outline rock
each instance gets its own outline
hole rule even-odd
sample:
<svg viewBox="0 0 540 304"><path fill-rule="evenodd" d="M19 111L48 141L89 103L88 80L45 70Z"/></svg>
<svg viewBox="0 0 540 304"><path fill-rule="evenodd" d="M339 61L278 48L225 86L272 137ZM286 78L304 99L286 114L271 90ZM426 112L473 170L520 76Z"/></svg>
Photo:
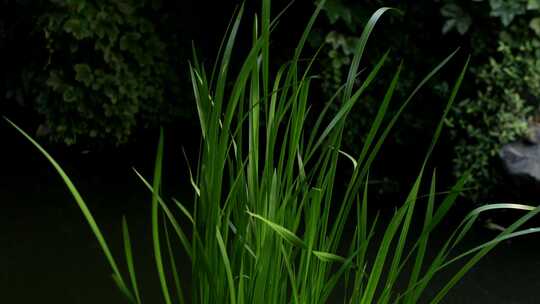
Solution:
<svg viewBox="0 0 540 304"><path fill-rule="evenodd" d="M536 144L527 145L520 142L518 143L513 143L504 145L500 152L500 156L507 171L511 176L528 176L540 181L540 145Z"/></svg>
<svg viewBox="0 0 540 304"><path fill-rule="evenodd" d="M525 142L529 144L540 144L540 127L539 125L535 123L534 125L530 126L529 127L528 131L524 139Z"/></svg>
<svg viewBox="0 0 540 304"><path fill-rule="evenodd" d="M528 136L525 139L504 145L499 151L499 155L507 175L519 185L530 189L527 190L536 190L540 189L540 127L536 126L532 126Z"/></svg>

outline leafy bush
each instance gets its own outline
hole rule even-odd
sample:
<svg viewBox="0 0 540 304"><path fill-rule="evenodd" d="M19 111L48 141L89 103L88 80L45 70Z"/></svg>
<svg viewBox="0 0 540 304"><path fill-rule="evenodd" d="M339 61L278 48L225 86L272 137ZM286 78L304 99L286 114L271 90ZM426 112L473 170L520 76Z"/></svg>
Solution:
<svg viewBox="0 0 540 304"><path fill-rule="evenodd" d="M344 300L363 303L417 303L434 275L456 261L472 255L433 298L430 303L439 303L462 276L498 243L511 237L540 232L537 228L519 231L519 227L540 211L540 207L501 204L484 206L473 211L454 232L432 261L427 262L426 255L430 235L446 215L464 185L465 178L461 178L437 206L436 173L432 174L423 227L419 238L411 240L408 230L416 219L414 213L420 202L419 191L430 156L442 130L443 122L438 123L429 151L410 190L385 227L380 243L374 244L377 220L368 216L369 171L381 147L400 115L419 89L453 57L454 52L423 79L385 125L383 120L400 79L401 66L396 69L383 97L361 152L355 157L341 150L341 136L350 111L365 91L378 76L389 55L385 55L366 73L358 88L351 77L340 95L343 102L335 115L319 114L313 127L307 127L311 79L309 66L304 67L300 57L308 34L319 10L315 13L294 52L293 59L274 72L270 67L271 0L264 0L260 22L254 25L253 45L237 73L230 75L229 69L242 14L241 9L232 26L217 65L215 82L208 80L206 71L195 58L191 72L203 140L196 178L191 179L194 190L194 205L190 208L174 200L179 211L173 212L160 194L164 143L163 132L160 137L153 180L149 183L137 173L152 193L152 229L154 256L165 303L186 302L169 236L177 236L192 264L192 292L187 301L193 303L327 303L332 297L332 292L340 282L345 282ZM125 251L129 277L123 275L88 207L69 178L51 156L30 137L19 129L49 160L62 177L91 227L112 269L115 282L132 303L141 303L127 222L123 221ZM481 212L504 208L531 210L491 241L452 258L453 251ZM356 49L354 63L360 60L372 28L386 9L380 9L370 20ZM343 189L336 181L340 162L352 163L353 172ZM449 112L465 73L465 66L453 88L442 118ZM348 218L353 214L356 225L352 237L344 233ZM176 213L182 215L189 224L191 234L188 238L178 221ZM405 269L412 270L405 275L409 283L403 288L397 287L396 281ZM228 76L234 76L232 90L225 90ZM352 64L348 75L357 75L358 65ZM373 247L378 254L372 259L368 253ZM165 268L163 260L168 258L170 269Z"/></svg>
<svg viewBox="0 0 540 304"><path fill-rule="evenodd" d="M40 112L45 115L46 122L42 130L46 130L52 139L70 144L91 140L116 143L126 142L138 120L157 123L164 117L162 113L169 113L172 107L166 95L176 86L175 74L168 62L166 47L148 16L150 10L157 9L157 1L137 1L133 0L113 1L102 1L70 0L68 1L53 1L54 5L42 18L41 23L46 40L49 53L49 60L45 69L48 75L46 82L48 88L38 99L38 107Z"/></svg>
<svg viewBox="0 0 540 304"><path fill-rule="evenodd" d="M433 1L367 1L333 0L326 2L324 9L324 17L310 37L313 46L316 50L322 43L318 71L321 79L322 95L328 98L346 81L349 65L352 61L354 48L367 21L374 10L380 5L396 6L403 14L386 15L382 24L375 29L378 43L371 45L362 63L363 67L376 64L376 58L390 50L389 63L395 65L403 63L404 67L400 79L400 85L396 90L396 97L405 98L414 86L418 73L428 72L437 63L438 59L446 55L446 50L455 48L450 39L444 39L440 33L441 18L437 16L441 4ZM388 138L388 148L383 150L385 161L378 164L372 171L372 182L377 184L377 196L382 199L389 200L406 190L410 177L406 172L414 169L416 164L421 163L422 159L413 151L429 145L428 139L439 121L433 116L424 114L442 111L442 104L431 101L447 97L453 80L444 73L433 80L419 96L420 101L411 105L402 116L399 126ZM361 151L363 144L379 105L379 96L383 94L387 83L391 81L392 73L383 73L375 81L374 85L363 96L361 101L352 109L343 134L343 145L345 149L357 153ZM390 116L396 113L397 107L389 107ZM331 111L337 111L336 107L331 107ZM398 166L405 170L394 170Z"/></svg>
<svg viewBox="0 0 540 304"><path fill-rule="evenodd" d="M455 29L461 34L468 33L471 37L473 46L477 46L473 51L480 65L472 70L475 76L475 91L464 100L458 103L448 122L454 143L455 149L454 163L456 176L460 176L464 172L473 167L471 185L479 190L468 193L474 201L486 196L500 181L500 166L496 165L499 150L502 145L518 139L527 134L528 122L537 111L540 104L539 70L540 58L539 46L540 30L540 3L536 0L497 0L466 2L453 0L445 3L441 9L441 14L447 18L443 32Z"/></svg>
<svg viewBox="0 0 540 304"><path fill-rule="evenodd" d="M528 118L535 113L538 103L538 70L538 40L540 32L540 3L536 0L448 0L444 1L427 1L399 4L407 14L415 14L419 8L427 12L440 13L439 17L428 21L420 31L430 40L437 41L436 35L443 33L450 39L456 39L472 54L474 63L479 66L471 68L476 81L466 85L466 99L457 104L448 123L452 130L453 154L448 153L446 159L453 159L455 176L460 176L470 168L474 167L471 185L479 190L466 193L471 198L475 200L485 195L497 182L497 171L493 165L501 145L526 134ZM326 31L321 31L326 46L323 50L322 75L324 92L335 90L344 79L346 68L351 60L351 49L357 39L356 28L370 2L366 0L364 5L345 0L332 0L324 6L330 25ZM369 96L351 115L355 118L349 123L344 140L354 150L369 129L369 119L374 113L376 99ZM434 121L420 119L426 108L411 108L411 117L405 117L403 132L396 134L396 141L405 143L413 141L412 146L417 146L409 135L414 125L429 130ZM408 38L405 47L394 35L388 34L391 39L387 44L401 50L408 61L419 68L432 55L425 55L424 50L409 48L414 38ZM442 96L448 92L448 79L443 78L432 90L432 96ZM403 81L414 79L412 74L404 74ZM440 32L430 32L431 28L441 28ZM415 32L410 26L407 31ZM432 49L427 44L425 49ZM454 31L461 35L453 35Z"/></svg>
<svg viewBox="0 0 540 304"><path fill-rule="evenodd" d="M474 1L450 0L445 2L441 9L441 14L445 17L446 21L442 30L444 34L452 30L456 30L461 34L467 33L475 21L477 21L491 17L498 19L503 27L508 27L515 19L540 10L540 1L536 0L478 0ZM536 17L529 20L529 26L536 31L540 30L540 18Z"/></svg>
<svg viewBox="0 0 540 304"><path fill-rule="evenodd" d="M487 194L497 182L498 171L494 163L503 144L511 142L527 135L529 121L536 115L540 105L540 39L531 39L527 35L520 37L517 33L513 35L507 35L505 40L500 41L498 57L490 58L489 62L477 68L475 72L477 85L479 89L477 96L465 99L457 104L448 122L451 129L451 133L456 142L455 174L459 176L472 168L472 176L471 185L478 189L471 194L472 198L476 199ZM517 27L516 31L522 28Z"/></svg>

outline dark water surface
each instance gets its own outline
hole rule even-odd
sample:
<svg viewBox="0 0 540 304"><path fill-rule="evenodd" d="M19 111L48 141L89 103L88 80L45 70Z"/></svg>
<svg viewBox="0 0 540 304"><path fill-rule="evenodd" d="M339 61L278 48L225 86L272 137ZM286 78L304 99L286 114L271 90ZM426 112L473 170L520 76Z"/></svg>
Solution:
<svg viewBox="0 0 540 304"><path fill-rule="evenodd" d="M33 148L16 139L13 145L2 150L0 182L0 201L2 205L0 215L0 303L89 303L126 303L111 280L109 267L95 239L77 207L61 181L52 169ZM88 156L81 155L80 162L68 162L67 168L93 212L116 256L122 257L120 217L125 213L129 221L139 281L145 303L161 303L157 279L153 266L150 229L150 195L131 171L132 161L118 159L102 162L93 160ZM540 304L540 236L530 236L502 244L467 275L455 288L443 303ZM467 245L471 246L494 235L490 230L475 229ZM170 184L185 184L184 180L169 176ZM189 269L181 265L181 276L189 278ZM435 235L433 247L443 241L444 237ZM173 192L186 190L186 185L177 188L169 187ZM441 236L450 230L451 223L444 226ZM436 290L428 290L425 295L433 295ZM442 282L447 275L443 274L437 279ZM120 257L121 269L125 270L123 261ZM148 175L151 171L142 169Z"/></svg>

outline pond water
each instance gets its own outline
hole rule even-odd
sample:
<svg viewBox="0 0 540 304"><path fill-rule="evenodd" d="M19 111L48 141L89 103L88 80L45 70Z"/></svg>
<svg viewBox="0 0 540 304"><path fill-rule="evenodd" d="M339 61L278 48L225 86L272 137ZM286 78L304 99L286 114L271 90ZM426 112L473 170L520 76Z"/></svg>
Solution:
<svg viewBox="0 0 540 304"><path fill-rule="evenodd" d="M1 159L3 171L0 177L0 200L2 207L0 214L0 285L2 303L126 303L112 282L108 265L86 223L61 181L39 154L28 145L6 148ZM122 256L121 239L121 215L126 214L129 221L138 275L146 303L160 303L160 296L152 259L149 217L150 195L132 172L130 162L114 160L106 163L97 162L85 165L83 170L77 163L68 163L68 171L75 172L74 179L93 212L116 256ZM471 271L451 292L445 303L540 304L540 239L537 235L507 242L501 245ZM468 241L471 246L494 235L491 231L476 228ZM443 229L451 229L453 223L447 222ZM426 295L433 295L436 290L428 290ZM181 274L189 278L189 270ZM442 281L446 275L444 274L437 280ZM436 236L434 246L438 246ZM26 151L21 155L18 151Z"/></svg>

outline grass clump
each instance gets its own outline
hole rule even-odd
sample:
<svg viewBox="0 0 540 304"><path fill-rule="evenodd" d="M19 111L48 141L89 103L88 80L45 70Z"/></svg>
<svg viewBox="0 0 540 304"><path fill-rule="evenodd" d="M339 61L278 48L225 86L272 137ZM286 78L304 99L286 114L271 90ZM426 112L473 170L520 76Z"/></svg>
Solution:
<svg viewBox="0 0 540 304"><path fill-rule="evenodd" d="M427 207L418 215L419 191L426 174L428 160L442 131L442 123L454 101L467 67L466 63L456 82L426 157L408 194L385 226L377 227L377 219L369 216L369 171L386 138L403 111L420 89L451 60L455 52L445 59L428 74L402 103L393 118L385 116L400 80L401 66L396 68L359 155L353 156L340 149L346 119L351 110L378 76L388 57L388 52L369 70L360 74L359 65L370 34L381 16L392 9L383 8L375 12L363 31L346 82L322 111L316 114L310 105L311 65L315 59L305 62L300 59L306 39L321 9L319 5L302 35L290 61L274 72L270 64L270 37L277 20L271 18L271 0L263 0L261 18L255 18L252 46L236 73L230 73L235 40L241 25L243 10L239 10L222 45L217 66L208 74L195 56L190 69L202 135L200 156L195 174L190 173L194 194L193 205L164 200L160 192L164 139L162 132L159 142L154 175L151 181L136 173L152 193L152 229L155 264L160 280L164 303L372 303L416 303L436 273L455 261L469 258L429 303L438 303L464 274L499 242L510 237L538 232L536 228L518 232L519 227L540 210L529 206L505 204L486 205L471 212L432 260L427 261L426 254L431 233L442 221L464 187L465 176L436 204L436 172L430 174ZM136 275L127 222L123 221L124 243L129 278L122 275L91 213L69 178L51 156L32 139L19 129L50 161L65 181L97 238L112 268L114 280L132 303L142 303ZM480 212L504 208L531 210L492 241L455 256L452 251L468 232ZM191 263L191 278L183 277L177 269L171 242L173 237L178 239ZM338 168L343 163L352 165L352 173L345 184L337 186ZM411 237L410 226L423 218L423 229L418 237ZM327 108L341 99L336 115L328 117ZM182 227L178 222L180 216L186 218L191 227ZM399 277L407 280L404 287L396 287ZM354 222L353 233L346 233L348 222ZM191 282L191 291L182 289L187 280ZM380 236L375 237L375 231L383 231ZM372 259L368 252L377 252Z"/></svg>

